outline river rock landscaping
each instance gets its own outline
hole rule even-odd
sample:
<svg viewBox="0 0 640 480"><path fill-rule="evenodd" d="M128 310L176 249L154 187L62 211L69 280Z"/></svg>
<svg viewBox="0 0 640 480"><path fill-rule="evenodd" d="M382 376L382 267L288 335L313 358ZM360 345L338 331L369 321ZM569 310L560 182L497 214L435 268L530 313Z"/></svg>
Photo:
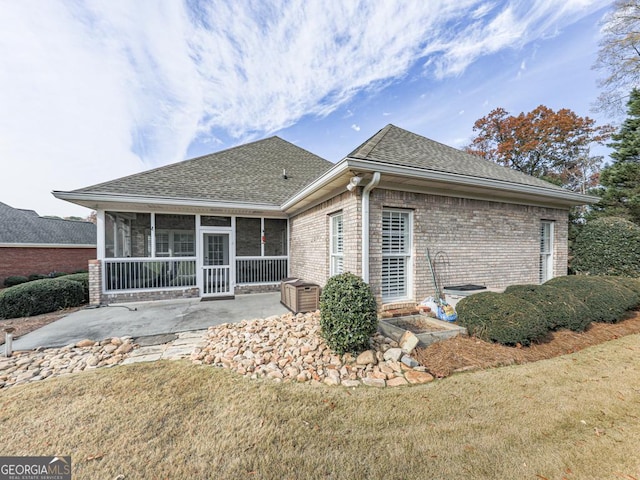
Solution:
<svg viewBox="0 0 640 480"><path fill-rule="evenodd" d="M434 379L410 354L417 344L417 338L411 333L398 342L376 333L371 341L371 348L356 356L351 354L337 355L330 350L320 335L320 312L302 314L291 314L211 327L207 333L207 345L196 349L191 357L194 362L232 369L242 375L253 379L266 378L282 381L312 382L351 387L362 385L379 387L426 383Z"/></svg>

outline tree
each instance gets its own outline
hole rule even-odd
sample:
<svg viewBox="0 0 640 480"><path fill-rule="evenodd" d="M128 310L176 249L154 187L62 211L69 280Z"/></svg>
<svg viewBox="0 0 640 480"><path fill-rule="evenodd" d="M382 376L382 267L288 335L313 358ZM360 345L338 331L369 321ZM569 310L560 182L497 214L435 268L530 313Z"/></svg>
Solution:
<svg viewBox="0 0 640 480"><path fill-rule="evenodd" d="M486 116L476 121L472 129L478 133L466 150L470 153L479 155L486 159L536 177L542 178L573 191L584 193L590 188L597 184L599 168L603 157L590 155L591 144L602 144L609 139L613 129L611 125L596 126L595 121L588 117L582 117L568 109L553 110L542 105L528 113L521 113L517 116L510 115L504 108L496 108Z"/></svg>
<svg viewBox="0 0 640 480"><path fill-rule="evenodd" d="M613 10L604 18L598 56L593 68L607 73L605 77L599 80L599 85L603 90L596 103L596 109L615 115L622 113L624 109L624 100L628 92L632 89L640 86L640 0L617 0L613 5Z"/></svg>
<svg viewBox="0 0 640 480"><path fill-rule="evenodd" d="M615 150L610 154L614 162L601 171L600 182L603 188L598 191L602 199L594 208L594 216L619 216L632 221L640 225L640 91L634 88L629 96L628 107L628 116L621 126L619 131L611 137L613 141L608 145Z"/></svg>

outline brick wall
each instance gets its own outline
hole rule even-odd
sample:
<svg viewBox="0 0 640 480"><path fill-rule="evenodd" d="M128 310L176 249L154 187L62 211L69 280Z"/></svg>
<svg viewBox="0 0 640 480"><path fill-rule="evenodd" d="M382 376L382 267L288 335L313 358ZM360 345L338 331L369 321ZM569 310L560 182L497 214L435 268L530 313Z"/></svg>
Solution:
<svg viewBox="0 0 640 480"><path fill-rule="evenodd" d="M72 248L0 247L0 286L4 284L4 279L9 276L27 276L31 274L48 274L55 271L70 273L80 270L87 270L89 260L96 258L96 248Z"/></svg>
<svg viewBox="0 0 640 480"><path fill-rule="evenodd" d="M351 192L347 191L329 200L290 219L290 275L323 286L329 276L329 247L330 215L342 211L343 215L344 237L344 270L361 275L361 226L360 219L361 199L360 192Z"/></svg>
<svg viewBox="0 0 640 480"><path fill-rule="evenodd" d="M554 276L567 275L567 254L568 210L563 210L467 199L376 189L371 193L370 210L370 283L377 298L380 302L381 270L381 228L383 207L408 209L413 211L413 288L412 297L417 301L434 294L433 282L425 255L428 247L433 260L437 254L436 273L446 285L474 283L496 288L500 288L519 283L538 283L540 238L540 220L555 220L554 237Z"/></svg>

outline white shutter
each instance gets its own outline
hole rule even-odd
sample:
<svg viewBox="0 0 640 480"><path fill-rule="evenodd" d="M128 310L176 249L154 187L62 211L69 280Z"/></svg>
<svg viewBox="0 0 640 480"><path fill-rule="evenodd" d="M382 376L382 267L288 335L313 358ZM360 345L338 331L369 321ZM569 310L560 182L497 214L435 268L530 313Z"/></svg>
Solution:
<svg viewBox="0 0 640 480"><path fill-rule="evenodd" d="M382 221L382 295L383 303L408 298L409 266L411 258L411 217L409 211L391 210L383 210Z"/></svg>

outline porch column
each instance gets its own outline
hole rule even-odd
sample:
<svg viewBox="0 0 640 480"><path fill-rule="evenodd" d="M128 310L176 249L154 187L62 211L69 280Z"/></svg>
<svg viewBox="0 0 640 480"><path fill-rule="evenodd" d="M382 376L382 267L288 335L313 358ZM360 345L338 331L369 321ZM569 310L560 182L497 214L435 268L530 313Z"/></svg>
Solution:
<svg viewBox="0 0 640 480"><path fill-rule="evenodd" d="M90 305L98 306L101 302L102 290L102 262L98 258L93 260L89 260L88 264L89 286L89 301Z"/></svg>

